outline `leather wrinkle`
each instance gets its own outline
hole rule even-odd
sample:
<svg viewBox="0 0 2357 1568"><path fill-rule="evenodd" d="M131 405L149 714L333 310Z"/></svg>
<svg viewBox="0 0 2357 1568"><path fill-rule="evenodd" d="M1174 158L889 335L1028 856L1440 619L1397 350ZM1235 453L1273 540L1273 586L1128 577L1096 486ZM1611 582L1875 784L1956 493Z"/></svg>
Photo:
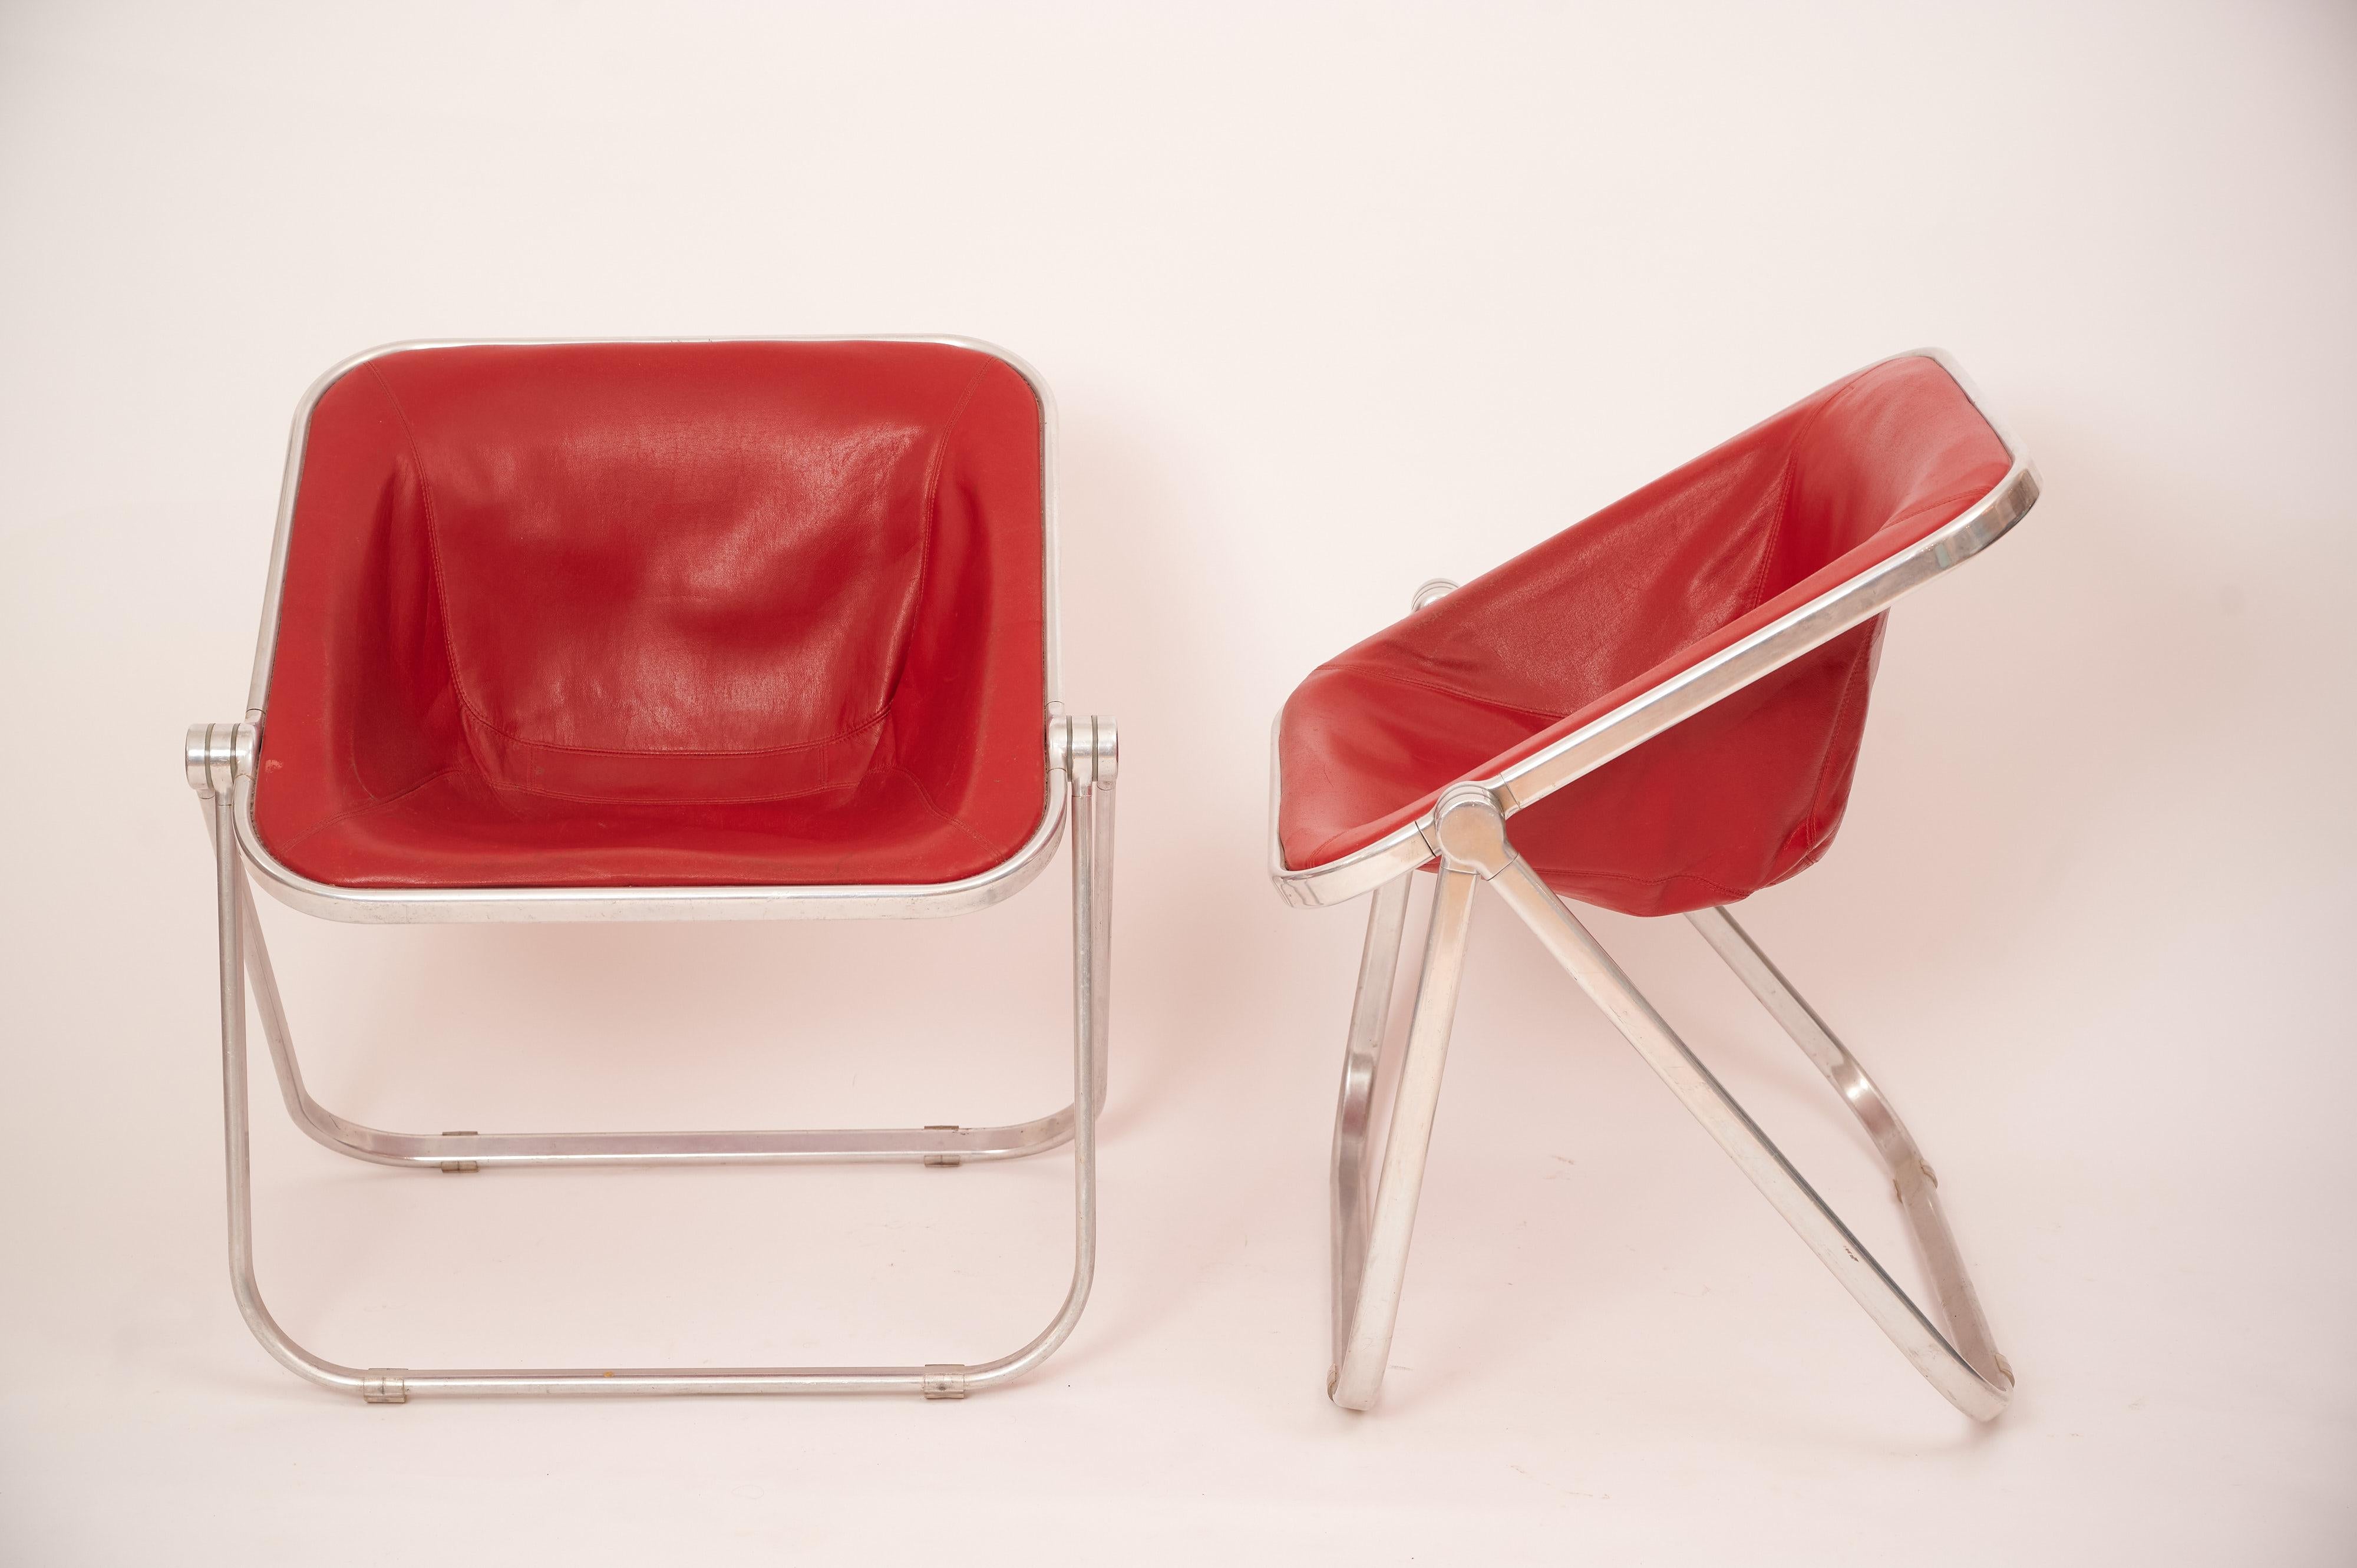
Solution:
<svg viewBox="0 0 2357 1568"><path fill-rule="evenodd" d="M381 364L373 360L365 367L393 411L411 452L413 469L423 515L423 529L435 585L441 637L452 693L462 708L472 713L459 673L447 582L436 522L436 513L430 480L414 425L401 400L382 374ZM459 733L479 772L483 767L462 724Z"/></svg>
<svg viewBox="0 0 2357 1568"><path fill-rule="evenodd" d="M992 366L988 363L979 366L958 400L956 407L936 438L929 459L922 507L919 560L913 598L920 607L925 599L934 537L938 525L939 485L943 466L956 434ZM910 628L902 638L895 658L893 679L878 719L888 714L905 671L909 642L913 641L913 617Z"/></svg>

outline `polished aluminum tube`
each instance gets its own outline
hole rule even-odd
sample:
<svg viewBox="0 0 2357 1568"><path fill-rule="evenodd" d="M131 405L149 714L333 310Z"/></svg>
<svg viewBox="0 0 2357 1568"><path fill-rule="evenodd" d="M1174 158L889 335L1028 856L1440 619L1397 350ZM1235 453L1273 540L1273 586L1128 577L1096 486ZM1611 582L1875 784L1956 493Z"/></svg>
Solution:
<svg viewBox="0 0 2357 1568"><path fill-rule="evenodd" d="M1860 1064L1723 906L1691 912L1687 918L1817 1067L1860 1121L1892 1178L1894 1194L1916 1244L1955 1350L1990 1388L2009 1391L2013 1380L2010 1366L1999 1352L1959 1247L1938 1200L1936 1175L1886 1097Z"/></svg>
<svg viewBox="0 0 2357 1568"><path fill-rule="evenodd" d="M1401 876L1373 894L1346 1048L1331 1155L1332 1342L1329 1380L1339 1372L1351 1335L1366 1255L1369 1192L1367 1158L1372 1094L1387 1028L1404 931L1410 877Z"/></svg>
<svg viewBox="0 0 2357 1568"><path fill-rule="evenodd" d="M1518 854L1511 856L1490 882L1698 1121L1927 1380L1963 1412L1980 1421L1993 1420L2008 1403L2012 1380L1989 1347L1990 1365L1986 1376L1922 1312L1681 1039L1564 904ZM1985 1345L1986 1329L1975 1307L1972 1316Z"/></svg>
<svg viewBox="0 0 2357 1568"><path fill-rule="evenodd" d="M1370 1409L1378 1394L1388 1360L1460 983L1476 875L1447 866L1440 872L1405 1052L1355 1288L1350 1291L1349 1329L1329 1380L1329 1397L1350 1410Z"/></svg>

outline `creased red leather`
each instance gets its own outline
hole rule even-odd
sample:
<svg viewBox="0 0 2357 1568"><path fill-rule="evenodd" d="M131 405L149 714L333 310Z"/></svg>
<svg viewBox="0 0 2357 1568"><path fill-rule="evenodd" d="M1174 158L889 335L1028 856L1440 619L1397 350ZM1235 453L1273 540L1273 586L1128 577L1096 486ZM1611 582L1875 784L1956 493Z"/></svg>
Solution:
<svg viewBox="0 0 2357 1568"><path fill-rule="evenodd" d="M1429 810L1440 789L1524 758L1952 521L2000 482L2010 467L2002 442L1937 360L1911 356L1877 365L1831 386L1408 617L1314 671L1286 703L1280 727L1279 844L1289 867L1314 868L1364 846ZM1516 814L1510 830L1521 854L1559 893L1634 915L1668 914L1741 898L1812 864L1829 845L1846 805L1878 646L1878 616Z"/></svg>
<svg viewBox="0 0 2357 1568"><path fill-rule="evenodd" d="M1045 788L1040 427L1036 396L1014 369L985 352L932 343L730 343L437 348L382 355L344 374L316 404L306 444L260 755L256 826L271 853L305 876L350 887L928 884L985 871L1017 850L1039 820Z"/></svg>

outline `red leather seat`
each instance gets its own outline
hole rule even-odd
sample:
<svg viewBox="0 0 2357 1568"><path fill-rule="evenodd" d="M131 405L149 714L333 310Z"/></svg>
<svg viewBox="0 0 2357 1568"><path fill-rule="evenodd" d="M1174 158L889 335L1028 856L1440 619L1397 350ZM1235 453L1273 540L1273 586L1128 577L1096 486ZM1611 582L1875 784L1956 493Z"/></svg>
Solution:
<svg viewBox="0 0 2357 1568"><path fill-rule="evenodd" d="M318 399L304 448L259 754L255 829L273 855L313 880L355 887L930 884L978 874L1014 855L1040 821L1046 797L1041 410L1025 378L994 355L951 345L874 341L456 347L398 351L358 364Z"/></svg>
<svg viewBox="0 0 2357 1568"><path fill-rule="evenodd" d="M1539 750L1950 522L1997 485L2010 467L2004 445L1948 372L1931 358L1905 356L1839 381L1375 635L1313 672L1286 703L1279 729L1279 844L1288 868L1311 869L1361 848L1428 811L1448 784L1490 775ZM1803 869L1827 849L1847 800L1881 630L1878 616L1513 815L1511 833L1523 856L1560 894L1641 916L1668 914L1734 901Z"/></svg>

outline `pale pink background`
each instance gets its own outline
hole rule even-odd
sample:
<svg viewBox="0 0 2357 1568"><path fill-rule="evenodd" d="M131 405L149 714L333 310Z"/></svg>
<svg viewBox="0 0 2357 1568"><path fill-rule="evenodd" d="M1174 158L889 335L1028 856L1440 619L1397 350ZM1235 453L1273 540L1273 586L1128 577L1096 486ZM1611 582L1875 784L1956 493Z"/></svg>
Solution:
<svg viewBox="0 0 2357 1568"><path fill-rule="evenodd" d="M0 1558L16 1563L515 1562L2346 1562L2356 1546L2350 950L2357 18L2344 5L1711 7L201 7L19 4L0 11L0 507L12 775L0 1312ZM181 726L242 705L287 413L317 371L357 348L407 336L854 332L965 331L1033 360L1060 397L1068 694L1124 724L1115 1037L1099 1294L1072 1344L1029 1384L953 1408L898 1402L347 1405L271 1366L237 1320L224 1280L208 855L176 756ZM1926 341L1953 349L2041 463L2050 497L2014 538L1896 617L1849 823L1829 860L1746 918L1889 1088L1934 1160L2022 1391L1995 1430L1973 1429L1917 1380L1512 920L1482 908L1385 1403L1354 1419L1325 1402L1328 1122L1361 915L1286 910L1263 876L1268 719L1309 667L1399 613L1420 579L1475 573L1846 371ZM984 918L916 926L361 930L266 910L317 1090L348 1114L417 1129L972 1122L1046 1109L1064 1073L1063 898L1055 879ZM323 1353L362 1364L985 1359L1027 1337L1064 1288L1068 1165L414 1176L335 1160L291 1130L258 1079L262 1275L283 1321ZM1599 918L1598 929L1876 1244L1905 1254L1858 1138L1684 926Z"/></svg>

